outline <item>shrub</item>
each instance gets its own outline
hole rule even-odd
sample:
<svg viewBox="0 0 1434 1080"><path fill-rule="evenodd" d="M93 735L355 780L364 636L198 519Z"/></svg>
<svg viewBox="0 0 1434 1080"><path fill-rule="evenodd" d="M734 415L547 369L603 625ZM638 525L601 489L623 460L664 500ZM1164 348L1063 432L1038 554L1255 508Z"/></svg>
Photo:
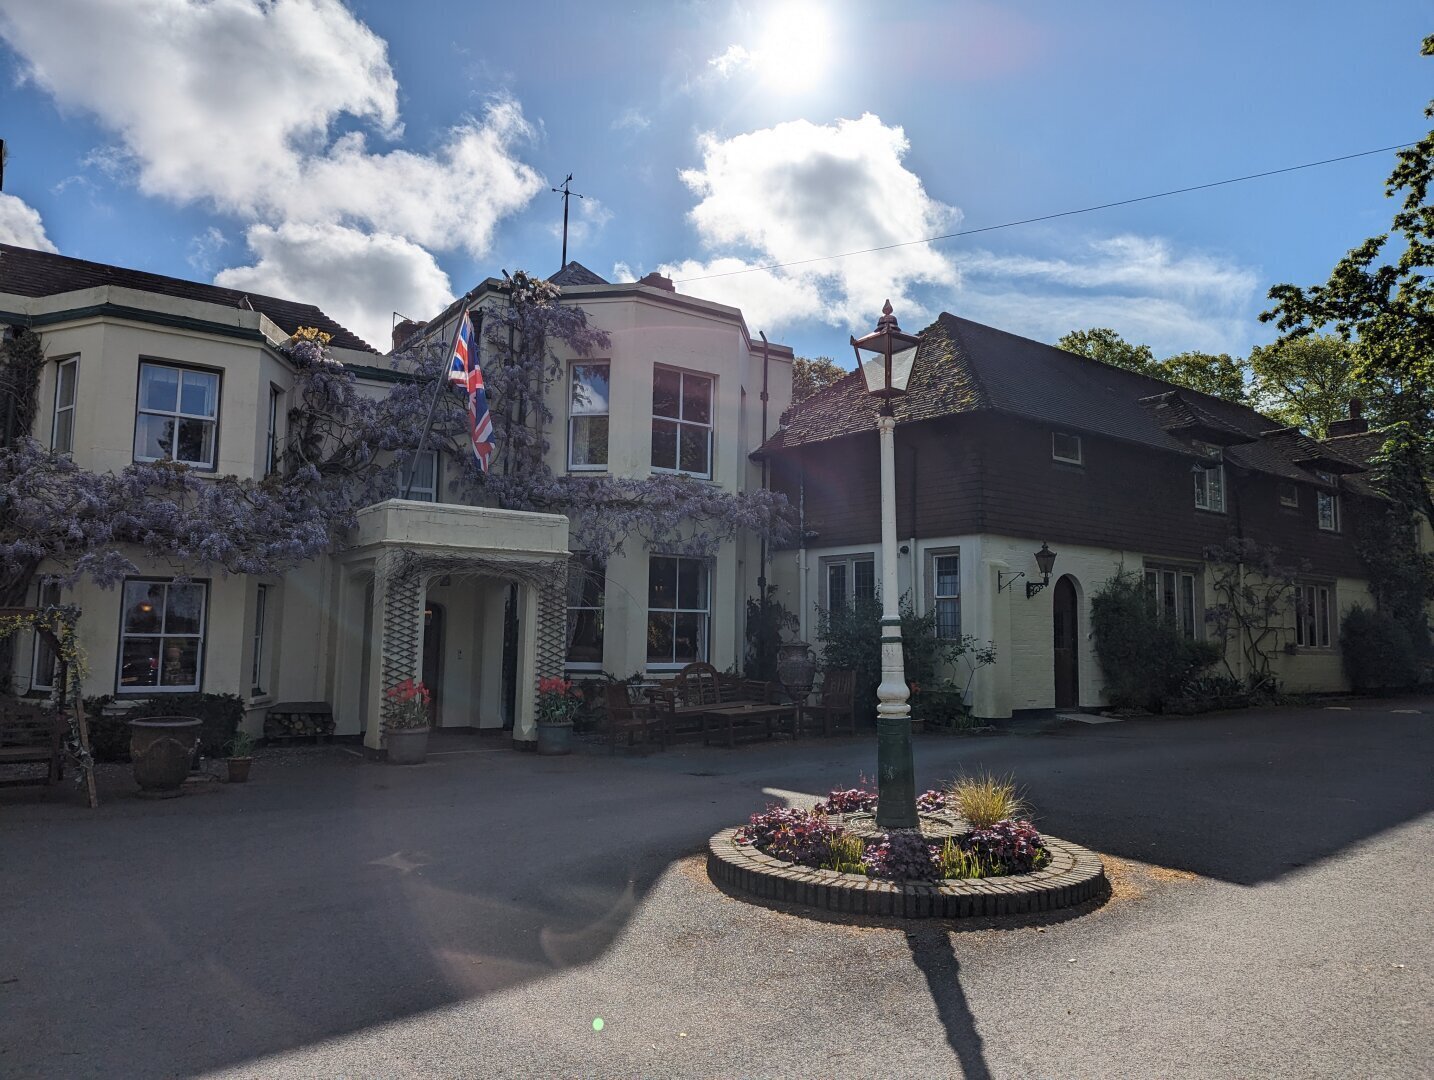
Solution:
<svg viewBox="0 0 1434 1080"><path fill-rule="evenodd" d="M831 814L841 814L873 810L877 803L877 793L861 788L851 789L835 789L830 792L827 800L814 808L817 812Z"/></svg>
<svg viewBox="0 0 1434 1080"><path fill-rule="evenodd" d="M746 602L746 653L744 663L744 675L748 678L771 682L776 681L777 661L777 648L782 642L782 632L796 632L800 625L799 618L776 599L777 587L769 584L765 597L749 597Z"/></svg>
<svg viewBox="0 0 1434 1080"><path fill-rule="evenodd" d="M974 879L986 876L981 860L977 854L965 850L956 839L947 838L936 857L939 875L943 879Z"/></svg>
<svg viewBox="0 0 1434 1080"><path fill-rule="evenodd" d="M999 777L986 772L975 776L963 776L954 781L948 793L948 801L973 829L987 828L1001 821L1015 818L1028 811L1028 806L1018 793L1012 776Z"/></svg>
<svg viewBox="0 0 1434 1080"><path fill-rule="evenodd" d="M933 880L937 875L936 856L939 850L915 830L901 830L882 834L878 841L866 847L863 859L868 875L894 880Z"/></svg>
<svg viewBox="0 0 1434 1080"><path fill-rule="evenodd" d="M986 828L974 828L961 839L960 844L967 855L977 859L985 875L997 875L1026 873L1038 869L1050 860L1049 852L1037 831L1029 821L1002 820Z"/></svg>
<svg viewBox="0 0 1434 1080"><path fill-rule="evenodd" d="M1354 688L1364 691L1379 691L1408 687L1418 681L1419 669L1418 649L1406 626L1385 612L1355 606L1344 614L1340 632L1340 642L1345 672Z"/></svg>
<svg viewBox="0 0 1434 1080"><path fill-rule="evenodd" d="M850 834L840 833L830 840L828 860L822 864L822 868L847 873L863 874L867 872L863 859L865 845L861 838Z"/></svg>
<svg viewBox="0 0 1434 1080"><path fill-rule="evenodd" d="M1091 598L1091 624L1097 657L1105 676L1107 693L1112 706L1160 711L1165 701L1178 695L1187 683L1220 659L1222 649L1217 643L1184 638L1169 622L1160 618L1142 577L1123 570L1107 581Z"/></svg>
<svg viewBox="0 0 1434 1080"><path fill-rule="evenodd" d="M917 808L919 813L935 813L946 810L948 806L948 797L946 792L938 789L929 789L917 797Z"/></svg>
<svg viewBox="0 0 1434 1080"><path fill-rule="evenodd" d="M781 860L818 868L826 864L832 857L831 847L833 839L842 834L840 828L828 821L825 815L794 808L769 806L766 810L752 815L748 825L739 829L736 839L739 844L752 844L765 853Z"/></svg>
<svg viewBox="0 0 1434 1080"><path fill-rule="evenodd" d="M837 609L818 608L817 639L821 646L821 667L823 671L850 670L855 673L855 704L858 715L869 720L875 711L875 693L881 677L880 636L881 602L874 598L857 598Z"/></svg>

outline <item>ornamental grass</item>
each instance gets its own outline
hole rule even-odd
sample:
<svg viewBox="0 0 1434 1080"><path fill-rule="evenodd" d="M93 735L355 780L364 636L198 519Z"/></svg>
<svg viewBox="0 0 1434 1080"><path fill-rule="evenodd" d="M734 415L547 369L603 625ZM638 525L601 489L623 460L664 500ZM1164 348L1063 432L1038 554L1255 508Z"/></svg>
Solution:
<svg viewBox="0 0 1434 1080"><path fill-rule="evenodd" d="M1012 775L996 776L988 771L974 776L964 775L953 781L948 790L948 802L974 830L991 828L999 822L1019 819L1029 812L1029 806L1018 791Z"/></svg>

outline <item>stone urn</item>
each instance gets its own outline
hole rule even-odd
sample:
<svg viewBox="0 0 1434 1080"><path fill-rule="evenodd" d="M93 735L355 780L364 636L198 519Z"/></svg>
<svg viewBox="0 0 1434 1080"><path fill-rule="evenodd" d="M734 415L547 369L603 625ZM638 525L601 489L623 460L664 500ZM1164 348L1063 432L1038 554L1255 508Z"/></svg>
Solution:
<svg viewBox="0 0 1434 1080"><path fill-rule="evenodd" d="M416 728L387 728L384 735L387 761L391 764L400 765L413 765L425 763L430 727L425 726Z"/></svg>
<svg viewBox="0 0 1434 1080"><path fill-rule="evenodd" d="M140 788L140 796L150 798L171 798L181 795L199 739L201 720L196 717L139 717L128 722L131 730L130 750L134 777Z"/></svg>
<svg viewBox="0 0 1434 1080"><path fill-rule="evenodd" d="M776 673L777 680L794 702L804 703L811 692L815 680L816 662L810 645L804 641L778 643Z"/></svg>

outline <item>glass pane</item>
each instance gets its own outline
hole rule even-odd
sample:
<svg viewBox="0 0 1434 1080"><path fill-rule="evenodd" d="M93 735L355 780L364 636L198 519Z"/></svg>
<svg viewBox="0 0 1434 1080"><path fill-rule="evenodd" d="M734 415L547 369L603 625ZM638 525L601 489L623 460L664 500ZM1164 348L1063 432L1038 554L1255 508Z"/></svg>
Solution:
<svg viewBox="0 0 1434 1080"><path fill-rule="evenodd" d="M647 641L648 639L647 658L649 663L671 663L673 654L674 616L669 613L650 613L648 619Z"/></svg>
<svg viewBox="0 0 1434 1080"><path fill-rule="evenodd" d="M1209 499L1209 509L1220 511L1224 510L1223 489L1223 469L1218 467L1208 471Z"/></svg>
<svg viewBox="0 0 1434 1080"><path fill-rule="evenodd" d="M174 369L145 364L141 366L140 408L173 412L177 409L180 373Z"/></svg>
<svg viewBox="0 0 1434 1080"><path fill-rule="evenodd" d="M214 464L213 455L213 441L215 426L212 421L183 419L179 421L178 447L174 457L179 461L209 466Z"/></svg>
<svg viewBox="0 0 1434 1080"><path fill-rule="evenodd" d="M568 646L566 658L569 663L601 663L603 658L603 616L601 611L586 609L569 611L567 620L568 632Z"/></svg>
<svg viewBox="0 0 1434 1080"><path fill-rule="evenodd" d="M828 608L832 610L844 608L847 602L846 575L846 563L829 565L827 569L828 585Z"/></svg>
<svg viewBox="0 0 1434 1080"><path fill-rule="evenodd" d="M76 380L78 365L75 361L63 363L59 368L56 401L57 409L74 405L75 397Z"/></svg>
<svg viewBox="0 0 1434 1080"><path fill-rule="evenodd" d="M170 638L164 640L163 653L160 671L160 686L193 686L198 684L198 669L199 643L198 639Z"/></svg>
<svg viewBox="0 0 1434 1080"><path fill-rule="evenodd" d="M160 638L124 638L121 659L120 685L126 687L153 686L158 685L160 643Z"/></svg>
<svg viewBox="0 0 1434 1080"><path fill-rule="evenodd" d="M1324 647L1330 646L1330 614L1329 593L1328 589L1318 589L1317 629L1319 646Z"/></svg>
<svg viewBox="0 0 1434 1080"><path fill-rule="evenodd" d="M180 411L192 415L215 418L217 409L218 376L213 374L187 371L182 373L182 386Z"/></svg>
<svg viewBox="0 0 1434 1080"><path fill-rule="evenodd" d="M654 373L653 406L653 415L674 418L679 418L681 387L682 378L680 373L655 368Z"/></svg>
<svg viewBox="0 0 1434 1080"><path fill-rule="evenodd" d="M684 424L680 426L680 469L686 472L705 476L710 473L709 449L710 445L710 428Z"/></svg>
<svg viewBox="0 0 1434 1080"><path fill-rule="evenodd" d="M705 633L706 615L693 613L682 613L675 616L675 634L673 648L675 663L690 663L703 659L705 655Z"/></svg>
<svg viewBox="0 0 1434 1080"><path fill-rule="evenodd" d="M935 595L942 597L950 597L959 596L960 591L959 578L959 556L940 556L935 559Z"/></svg>
<svg viewBox="0 0 1434 1080"><path fill-rule="evenodd" d="M704 562L693 559L680 559L678 563L678 571L677 608L689 610L707 610L707 568Z"/></svg>
<svg viewBox="0 0 1434 1080"><path fill-rule="evenodd" d="M598 365L574 365L573 373L571 411L573 415L590 414L607 414L609 410L609 366L605 364Z"/></svg>
<svg viewBox="0 0 1434 1080"><path fill-rule="evenodd" d="M73 409L67 409L56 414L54 436L54 449L60 453L70 453L73 449L73 429L74 413Z"/></svg>
<svg viewBox="0 0 1434 1080"><path fill-rule="evenodd" d="M1181 628L1183 635L1188 638L1196 637L1195 624L1194 575L1180 575L1180 606Z"/></svg>
<svg viewBox="0 0 1434 1080"><path fill-rule="evenodd" d="M670 609L674 607L677 593L677 558L653 556L649 562L649 598L648 607L655 609Z"/></svg>
<svg viewBox="0 0 1434 1080"><path fill-rule="evenodd" d="M1167 570L1162 576L1162 584L1161 609L1162 615L1173 624L1176 622L1177 605L1176 594L1176 574Z"/></svg>
<svg viewBox="0 0 1434 1080"><path fill-rule="evenodd" d="M937 636L946 639L954 639L960 637L960 600L952 598L936 599L935 609L936 617L936 630Z"/></svg>
<svg viewBox="0 0 1434 1080"><path fill-rule="evenodd" d="M122 625L125 633L157 633L162 630L165 584L155 582L130 581L124 584Z"/></svg>
<svg viewBox="0 0 1434 1080"><path fill-rule="evenodd" d="M423 451L416 455L412 464L412 477L411 492L416 498L421 492L431 494L435 487L436 451Z"/></svg>
<svg viewBox="0 0 1434 1080"><path fill-rule="evenodd" d="M606 415L596 416L574 416L571 421L571 466L606 466L608 459L608 441L609 419Z"/></svg>
<svg viewBox="0 0 1434 1080"><path fill-rule="evenodd" d="M677 469L677 423L654 419L652 423L652 454L651 463L653 467L673 470Z"/></svg>
<svg viewBox="0 0 1434 1080"><path fill-rule="evenodd" d="M876 595L874 560L869 559L853 562L853 589L854 597L859 600L874 599Z"/></svg>
<svg viewBox="0 0 1434 1080"><path fill-rule="evenodd" d="M682 416L684 420L706 424L711 423L711 403L713 383L710 379L688 374L683 376Z"/></svg>
<svg viewBox="0 0 1434 1080"><path fill-rule="evenodd" d="M169 634L199 634L202 630L202 618L205 586L197 583L173 584L169 586L164 626L164 633Z"/></svg>
<svg viewBox="0 0 1434 1080"><path fill-rule="evenodd" d="M135 443L135 457L146 459L164 459L169 457L173 448L173 434L175 421L170 418L147 414L141 414L137 421Z"/></svg>

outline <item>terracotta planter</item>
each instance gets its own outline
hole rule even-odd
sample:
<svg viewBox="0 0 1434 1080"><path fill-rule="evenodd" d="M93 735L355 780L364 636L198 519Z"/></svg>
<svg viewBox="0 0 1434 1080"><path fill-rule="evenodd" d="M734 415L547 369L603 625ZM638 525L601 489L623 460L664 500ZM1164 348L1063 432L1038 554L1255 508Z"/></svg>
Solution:
<svg viewBox="0 0 1434 1080"><path fill-rule="evenodd" d="M571 721L549 722L539 721L537 725L537 753L541 755L565 755L571 753L571 738L573 726Z"/></svg>
<svg viewBox="0 0 1434 1080"><path fill-rule="evenodd" d="M228 783L242 783L247 782L252 764L252 757L232 757L227 759Z"/></svg>
<svg viewBox="0 0 1434 1080"><path fill-rule="evenodd" d="M420 728L390 729L385 732L386 759L390 764L405 765L420 764L425 761L428 738L431 729L427 727Z"/></svg>
<svg viewBox="0 0 1434 1080"><path fill-rule="evenodd" d="M140 796L152 798L172 798L181 794L183 784L190 771L191 761L198 742L201 722L198 718L180 717L154 717L129 720L131 731L130 749L134 776L141 789Z"/></svg>

